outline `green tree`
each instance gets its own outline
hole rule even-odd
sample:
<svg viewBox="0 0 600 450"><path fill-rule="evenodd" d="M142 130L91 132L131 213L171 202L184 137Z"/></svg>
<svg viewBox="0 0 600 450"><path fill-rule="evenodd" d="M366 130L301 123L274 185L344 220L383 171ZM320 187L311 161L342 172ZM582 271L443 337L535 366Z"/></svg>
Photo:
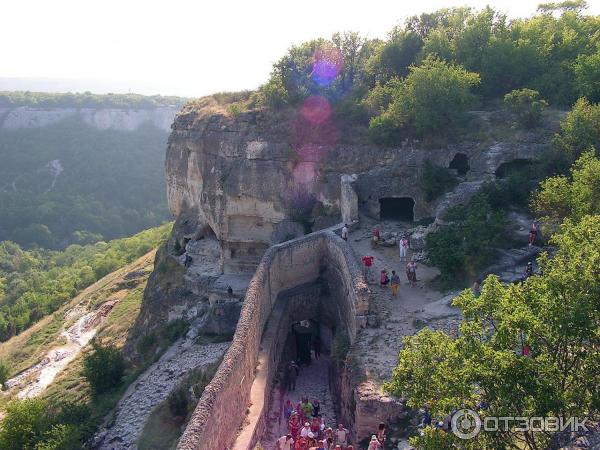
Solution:
<svg viewBox="0 0 600 450"><path fill-rule="evenodd" d="M540 124L543 112L547 105L548 105L546 101L540 98L539 92L525 88L523 89L514 90L504 96L504 101L510 111L514 113L518 118L520 124L527 128L532 128Z"/></svg>
<svg viewBox="0 0 600 450"><path fill-rule="evenodd" d="M533 211L553 228L557 227L564 219L568 218L576 222L580 221L584 216L600 214L600 160L594 154L592 150L582 155L573 165L569 177L560 175L546 179L540 185L540 189L532 196L531 205Z"/></svg>
<svg viewBox="0 0 600 450"><path fill-rule="evenodd" d="M384 386L389 392L408 398L408 405L416 408L428 403L434 417L444 417L456 408L467 407L473 409L482 402L487 405L479 415L500 417L513 416L537 417L556 416L565 419L572 417L594 417L599 413L598 388L600 384L600 335L597 330L600 319L600 274L597 269L600 262L600 216L586 216L578 223L567 221L551 241L559 249L552 258L545 255L538 260L543 275L531 277L524 283L503 286L495 275L486 278L480 295L476 296L468 289L453 301L465 317L455 340L444 333L425 329L415 336L407 338L391 380ZM484 432L471 442L477 448L502 448L515 446L532 449L545 448L550 436L544 433L520 432L510 429L500 433ZM531 350L529 356L523 356L522 349L526 344Z"/></svg>
<svg viewBox="0 0 600 450"><path fill-rule="evenodd" d="M449 209L444 218L446 224L437 231L428 234L426 238L426 247L429 259L442 272L442 276L446 281L459 282L477 277L479 271L494 260L498 248L506 244L506 212L500 208L493 208L483 190L474 196L466 206L459 206Z"/></svg>
<svg viewBox="0 0 600 450"><path fill-rule="evenodd" d="M554 144L575 159L581 155L584 151L589 150L592 146L597 152L600 148L600 104L593 104L584 98L580 98L575 104L572 109L561 122L560 126L560 130L554 138Z"/></svg>
<svg viewBox="0 0 600 450"><path fill-rule="evenodd" d="M0 385L2 385L2 389L6 389L4 385L8 379L9 373L10 373L10 369L8 365L4 361L0 360Z"/></svg>
<svg viewBox="0 0 600 450"><path fill-rule="evenodd" d="M441 135L456 132L457 127L466 121L466 112L472 101L471 87L479 84L479 75L469 72L458 66L452 65L433 57L428 57L421 65L411 67L410 73L392 93L392 100L387 109L382 115L387 116L397 129L411 127L419 137L429 133ZM372 121L370 126L375 126L378 121Z"/></svg>
<svg viewBox="0 0 600 450"><path fill-rule="evenodd" d="M578 55L573 68L576 78L575 82L579 95L586 97L593 102L600 102L600 43L595 53Z"/></svg>
<svg viewBox="0 0 600 450"><path fill-rule="evenodd" d="M55 424L44 436L43 441L39 442L35 447L35 450L77 450L82 448L79 436L80 434L78 429L74 425L66 424Z"/></svg>
<svg viewBox="0 0 600 450"><path fill-rule="evenodd" d="M94 341L93 346L93 351L85 355L83 363L83 374L90 384L92 391L95 395L101 394L116 388L121 383L125 370L125 363L121 352L116 348L112 346L103 346Z"/></svg>
<svg viewBox="0 0 600 450"><path fill-rule="evenodd" d="M27 450L34 449L37 443L42 442L46 434L51 429L51 420L47 417L46 412L47 403L39 399L27 399L20 401L14 401L8 404L6 408L6 414L0 425L0 448L10 450Z"/></svg>
<svg viewBox="0 0 600 450"><path fill-rule="evenodd" d="M457 184L456 176L455 178L448 169L444 167L435 165L428 161L426 161L419 176L419 186L425 193L427 201L430 202L449 190Z"/></svg>
<svg viewBox="0 0 600 450"><path fill-rule="evenodd" d="M397 27L390 34L389 40L382 45L378 47L373 55L366 64L366 75L372 87L376 82L383 83L395 77L403 77L407 75L409 71L409 67L416 62L416 59L423 45L421 37L415 32L402 29Z"/></svg>

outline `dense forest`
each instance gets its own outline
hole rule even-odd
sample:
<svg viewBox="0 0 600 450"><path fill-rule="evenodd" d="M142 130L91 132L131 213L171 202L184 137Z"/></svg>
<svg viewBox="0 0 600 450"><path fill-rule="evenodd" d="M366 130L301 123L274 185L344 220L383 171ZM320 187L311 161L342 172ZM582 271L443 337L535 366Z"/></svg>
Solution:
<svg viewBox="0 0 600 450"><path fill-rule="evenodd" d="M0 341L4 341L24 330L43 317L59 308L74 297L78 292L109 273L123 266L156 247L165 239L170 230L170 223L138 233L131 237L81 246L71 245L62 251L43 249L24 250L19 245L9 241L0 242Z"/></svg>
<svg viewBox="0 0 600 450"><path fill-rule="evenodd" d="M366 38L354 32L336 33L329 39L317 39L293 47L274 65L270 78L257 92L250 94L248 100L239 102L234 109L260 107L273 111L298 106L311 96L322 96L330 103L334 117L340 122L363 124L369 127L371 137L376 143L396 145L404 138L425 138L432 136L455 137L468 123L468 111L477 108L495 108L505 95L529 127L536 123L528 121L528 112L541 111L547 105L567 110L581 96L592 102L600 101L600 17L585 15L586 4L582 0L540 5L537 14L531 18L510 20L502 13L490 7L478 11L465 7L444 9L411 17L389 32L388 38L384 40Z"/></svg>
<svg viewBox="0 0 600 450"><path fill-rule="evenodd" d="M89 92L79 93L56 93L21 91L0 91L0 107L13 107L24 106L47 107L47 108L58 107L95 108L126 108L139 109L154 108L164 106L168 106L181 107L187 100L181 97L154 95L156 96L146 96L138 94L110 94L100 95Z"/></svg>
<svg viewBox="0 0 600 450"><path fill-rule="evenodd" d="M25 246L36 245L47 248L63 248L72 243L83 244L131 235L141 230L158 225L169 218L165 196L164 161L167 133L149 125L134 131L98 130L71 117L59 123L42 128L3 130L0 136L0 240L11 240Z"/></svg>

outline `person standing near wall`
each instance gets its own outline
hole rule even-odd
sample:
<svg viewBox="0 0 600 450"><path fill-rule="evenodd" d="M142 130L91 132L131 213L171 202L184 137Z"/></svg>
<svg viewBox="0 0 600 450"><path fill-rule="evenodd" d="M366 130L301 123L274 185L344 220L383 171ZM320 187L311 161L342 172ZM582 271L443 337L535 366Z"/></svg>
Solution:
<svg viewBox="0 0 600 450"><path fill-rule="evenodd" d="M287 385L286 387L288 391L294 391L296 387L296 383L297 377L299 373L299 367L292 360L286 367L286 381Z"/></svg>
<svg viewBox="0 0 600 450"><path fill-rule="evenodd" d="M347 241L348 237L348 227L345 223L341 231L341 236L343 240Z"/></svg>

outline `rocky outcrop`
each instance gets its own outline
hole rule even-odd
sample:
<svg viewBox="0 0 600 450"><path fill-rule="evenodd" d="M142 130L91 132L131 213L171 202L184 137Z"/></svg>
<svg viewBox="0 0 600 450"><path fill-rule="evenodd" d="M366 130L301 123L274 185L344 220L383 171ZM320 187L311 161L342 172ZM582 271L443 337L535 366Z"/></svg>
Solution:
<svg viewBox="0 0 600 450"><path fill-rule="evenodd" d="M371 144L355 143L338 135L333 122L312 123L301 114L284 116L276 120L258 111L243 112L234 117L210 113L191 102L177 115L169 141L166 164L168 203L174 216L186 219L187 231L178 236L182 240L213 234L221 243L221 267L226 273L253 272L260 258L269 246L338 222L342 214L345 220L355 219L358 211L379 220L382 213L382 199L407 198L415 220L440 216L450 206L467 201L484 180L493 178L503 165L530 160L542 150L545 137L531 132L521 140L481 143L471 141L432 149L419 148L416 143L405 143L397 148L379 147ZM428 202L418 180L425 161L457 171L461 181L454 191L433 201Z"/></svg>
<svg viewBox="0 0 600 450"><path fill-rule="evenodd" d="M9 130L45 127L67 119L77 118L88 125L100 130L114 130L131 131L136 130L145 125L149 124L164 131L169 131L175 115L177 111L177 107L160 107L144 109L102 108L46 107L19 106L21 107L0 107L0 130Z"/></svg>
<svg viewBox="0 0 600 450"><path fill-rule="evenodd" d="M100 450L132 450L137 448L136 443L148 418L157 405L166 400L171 392L182 383L188 373L193 370L201 370L206 371L208 367L217 363L225 352L229 343L201 345L194 344L191 340L182 340L174 345L154 364L145 371L126 391L116 408L114 421L105 429L100 431L94 438L92 448Z"/></svg>
<svg viewBox="0 0 600 450"><path fill-rule="evenodd" d="M440 217L447 208L467 201L485 180L499 176L498 171L507 165L528 161L542 150L544 140L531 133L524 140L478 143L472 141L431 149L420 148L417 143L405 143L395 148L377 146L339 135L333 120L314 122L314 117L286 112L275 119L258 110L231 115L215 112L190 103L176 116L169 139L166 162L168 207L177 219L172 236L160 255L175 265L174 271L155 269L162 276L150 279L140 317L140 324L151 324L156 317L168 322L178 310L188 321L199 317L210 318L202 324L215 323L220 330L226 325L218 317L234 320L237 312L233 305L219 313L211 294L220 277L253 274L242 307L233 342L212 382L206 389L179 444L180 449L225 448L233 443L232 431L246 421L235 448L250 448L264 429L264 405L269 405L268 388L274 377L281 349L261 340L279 293L318 279L323 261L336 269L341 281L333 284L331 297L338 300L343 323L352 343L358 329L365 328L371 315L367 286L349 246L327 230L299 237L341 221L355 222L359 214L379 220L385 213L386 204L408 209L403 216L415 221ZM380 402L380 392L358 392L346 369L340 370L341 415L365 434L378 421L393 415L398 406L393 398ZM429 202L419 182L422 169L427 161L456 172L459 182L453 191ZM205 273L194 273L193 268L180 269L190 255L203 261ZM409 235L415 247L422 246L425 230L418 228ZM208 254L217 248L217 262Z"/></svg>

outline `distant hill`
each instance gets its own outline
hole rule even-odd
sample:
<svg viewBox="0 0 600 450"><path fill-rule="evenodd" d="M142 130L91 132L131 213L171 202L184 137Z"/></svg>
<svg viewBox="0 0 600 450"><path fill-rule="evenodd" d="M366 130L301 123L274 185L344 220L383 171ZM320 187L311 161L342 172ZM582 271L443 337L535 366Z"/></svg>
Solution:
<svg viewBox="0 0 600 450"><path fill-rule="evenodd" d="M25 247L36 246L58 249L73 243L83 244L126 236L159 224L169 219L165 196L164 157L171 121L186 99L175 97L147 97L134 94L116 95L31 93L27 92L0 92L0 240L12 240Z"/></svg>

